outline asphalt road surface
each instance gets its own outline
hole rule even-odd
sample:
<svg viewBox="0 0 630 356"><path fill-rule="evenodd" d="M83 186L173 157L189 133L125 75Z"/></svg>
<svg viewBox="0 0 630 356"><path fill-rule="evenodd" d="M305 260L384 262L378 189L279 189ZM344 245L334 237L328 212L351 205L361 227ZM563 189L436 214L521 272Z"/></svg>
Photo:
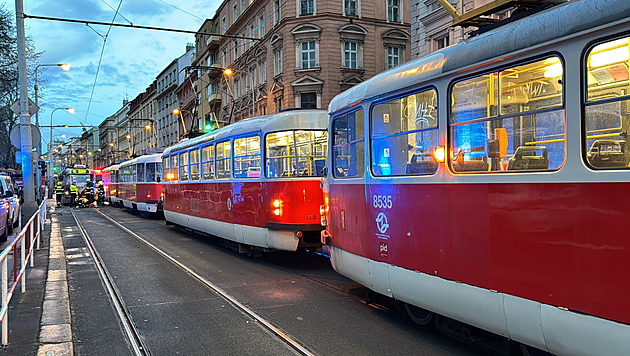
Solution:
<svg viewBox="0 0 630 356"><path fill-rule="evenodd" d="M483 355L487 353L442 334L432 327L420 327L398 313L386 298L376 299L375 304L365 304L367 289L334 272L326 257L312 253L271 253L259 258L251 258L223 247L218 239L194 234L167 226L163 220L142 218L113 207L103 207L100 211L126 227L217 287L313 354L322 355ZM137 238L115 225L95 209L74 209L75 213L91 240L113 280L137 330L152 355L287 355L299 353L263 326L260 321L245 313L211 288ZM131 354L129 345L97 274L90 254L69 209L61 209L61 220L67 257L74 344L76 354Z"/></svg>

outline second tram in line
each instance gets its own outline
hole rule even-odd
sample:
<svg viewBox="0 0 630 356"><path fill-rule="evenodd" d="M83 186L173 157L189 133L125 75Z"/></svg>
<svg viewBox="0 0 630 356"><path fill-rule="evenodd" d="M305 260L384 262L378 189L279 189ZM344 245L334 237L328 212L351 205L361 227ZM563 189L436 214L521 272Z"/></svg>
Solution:
<svg viewBox="0 0 630 356"><path fill-rule="evenodd" d="M115 185L116 192L115 201L129 210L155 214L161 211L163 202L162 169L161 154L144 155L124 162L119 165L117 169L117 181ZM110 180L110 187L113 185Z"/></svg>
<svg viewBox="0 0 630 356"><path fill-rule="evenodd" d="M239 251L244 252L283 250L294 251L301 247L320 246L320 207L323 203L321 177L324 169L328 140L326 128L327 114L322 110L297 110L243 120L199 137L178 143L163 152L164 182L164 214L167 222L217 236L238 246Z"/></svg>
<svg viewBox="0 0 630 356"><path fill-rule="evenodd" d="M629 83L630 3L625 0L570 1L380 74L335 97L330 104L330 172L324 186L330 200L327 230L322 233L322 240L329 246L333 269L375 291L404 302L411 318L422 324L435 320L440 329L446 330L454 319L557 355L627 355L630 351L630 241L627 223L630 218L630 88Z"/></svg>

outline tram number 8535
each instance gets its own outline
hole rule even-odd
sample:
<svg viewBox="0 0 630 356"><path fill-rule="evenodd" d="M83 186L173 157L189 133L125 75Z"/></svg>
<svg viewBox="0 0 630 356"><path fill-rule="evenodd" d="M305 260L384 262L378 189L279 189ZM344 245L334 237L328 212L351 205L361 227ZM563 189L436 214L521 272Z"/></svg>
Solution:
<svg viewBox="0 0 630 356"><path fill-rule="evenodd" d="M392 199L391 195L373 195L373 207L376 208L391 209L392 207Z"/></svg>

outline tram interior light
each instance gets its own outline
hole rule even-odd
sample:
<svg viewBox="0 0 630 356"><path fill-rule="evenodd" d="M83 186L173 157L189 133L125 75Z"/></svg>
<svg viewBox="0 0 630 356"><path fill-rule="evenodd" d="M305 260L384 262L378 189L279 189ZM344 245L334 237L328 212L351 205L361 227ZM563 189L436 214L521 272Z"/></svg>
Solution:
<svg viewBox="0 0 630 356"><path fill-rule="evenodd" d="M435 148L434 155L434 160L439 163L441 163L445 161L445 149L443 146L439 146Z"/></svg>

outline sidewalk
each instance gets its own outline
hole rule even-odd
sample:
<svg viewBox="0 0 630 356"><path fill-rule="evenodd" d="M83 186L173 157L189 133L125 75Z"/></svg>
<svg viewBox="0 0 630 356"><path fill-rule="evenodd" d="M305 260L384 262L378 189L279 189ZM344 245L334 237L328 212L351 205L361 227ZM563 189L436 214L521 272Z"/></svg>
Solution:
<svg viewBox="0 0 630 356"><path fill-rule="evenodd" d="M21 294L19 284L11 301L8 314L9 338L9 344L0 350L0 354L7 355L41 355L46 356L73 355L67 280L65 255L62 243L60 226L54 211L54 200L48 201L47 208L49 212L42 234L39 251L35 251L34 268L26 268L26 293Z"/></svg>

